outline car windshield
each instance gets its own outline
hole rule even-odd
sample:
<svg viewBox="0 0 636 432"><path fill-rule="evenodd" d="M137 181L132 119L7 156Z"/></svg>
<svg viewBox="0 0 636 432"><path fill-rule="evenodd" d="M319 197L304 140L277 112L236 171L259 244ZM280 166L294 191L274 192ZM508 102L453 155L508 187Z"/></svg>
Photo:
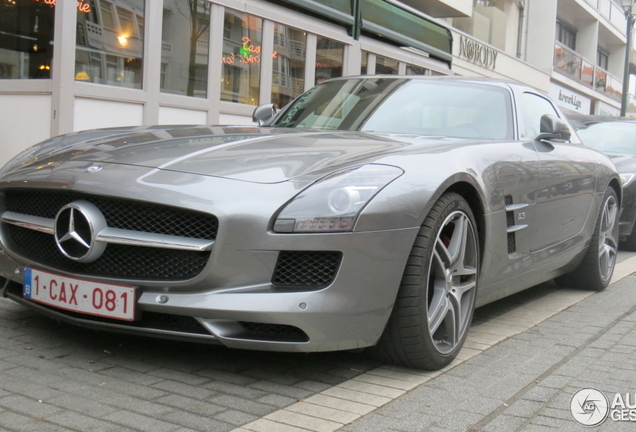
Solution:
<svg viewBox="0 0 636 432"><path fill-rule="evenodd" d="M610 121L592 124L586 127L577 130L577 133L585 145L593 148L607 154L624 155L636 155L636 123L628 122Z"/></svg>
<svg viewBox="0 0 636 432"><path fill-rule="evenodd" d="M275 127L321 129L353 130L374 133L409 134L491 139L513 139L510 93L502 87L465 82L399 78L355 79L329 81L311 89L283 110L270 125Z"/></svg>

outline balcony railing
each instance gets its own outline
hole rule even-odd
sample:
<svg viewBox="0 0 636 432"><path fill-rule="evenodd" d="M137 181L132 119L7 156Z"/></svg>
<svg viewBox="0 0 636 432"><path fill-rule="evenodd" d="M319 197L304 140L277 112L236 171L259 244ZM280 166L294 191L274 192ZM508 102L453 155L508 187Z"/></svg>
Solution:
<svg viewBox="0 0 636 432"><path fill-rule="evenodd" d="M621 7L611 0L586 0L586 2L598 10L599 13L603 16L611 23L622 33L624 33L626 29L626 20L624 12Z"/></svg>
<svg viewBox="0 0 636 432"><path fill-rule="evenodd" d="M554 70L609 97L614 100L620 101L622 94L622 81L616 78L603 69L588 62L575 52L559 43L555 43Z"/></svg>

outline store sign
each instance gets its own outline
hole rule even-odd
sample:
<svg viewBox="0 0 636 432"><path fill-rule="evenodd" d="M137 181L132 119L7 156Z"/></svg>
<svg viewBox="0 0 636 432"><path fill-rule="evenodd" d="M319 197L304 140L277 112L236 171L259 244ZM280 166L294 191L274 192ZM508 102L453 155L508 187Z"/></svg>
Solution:
<svg viewBox="0 0 636 432"><path fill-rule="evenodd" d="M495 69L497 57L499 52L495 49L482 44L474 40L461 35L459 42L460 46L459 51L459 56L479 66L489 69Z"/></svg>
<svg viewBox="0 0 636 432"><path fill-rule="evenodd" d="M576 92L552 83L550 84L550 95L552 99L556 101L559 106L569 110L579 112L583 114L590 114L591 110L591 99L583 95Z"/></svg>
<svg viewBox="0 0 636 432"><path fill-rule="evenodd" d="M82 12L87 13L91 12L91 5L86 1L88 0L80 0L76 2L76 4L78 11ZM51 6L55 6L57 2L57 0L32 0L36 2L40 2Z"/></svg>

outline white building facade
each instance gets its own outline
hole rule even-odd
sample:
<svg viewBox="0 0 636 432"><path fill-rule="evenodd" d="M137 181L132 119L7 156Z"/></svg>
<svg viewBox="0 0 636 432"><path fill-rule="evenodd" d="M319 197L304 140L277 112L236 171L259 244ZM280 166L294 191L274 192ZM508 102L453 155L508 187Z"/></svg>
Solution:
<svg viewBox="0 0 636 432"><path fill-rule="evenodd" d="M0 165L28 146L57 134L102 127L165 124L251 124L251 114L256 105L272 102L281 106L322 80L335 76L366 74L448 74L488 76L525 82L550 94L564 108L583 113L618 114L625 52L625 18L619 5L612 0L330 0L320 1L282 0L13 0L0 3Z"/></svg>

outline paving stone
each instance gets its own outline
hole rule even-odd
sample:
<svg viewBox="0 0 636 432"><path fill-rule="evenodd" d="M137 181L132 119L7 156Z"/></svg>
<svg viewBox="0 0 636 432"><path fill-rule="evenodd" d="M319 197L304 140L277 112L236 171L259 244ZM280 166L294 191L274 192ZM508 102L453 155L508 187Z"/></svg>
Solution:
<svg viewBox="0 0 636 432"><path fill-rule="evenodd" d="M254 421L258 419L258 417L253 415L247 414L243 412L235 410L226 410L221 413L214 416L214 418L223 422L228 423L234 425L243 425Z"/></svg>
<svg viewBox="0 0 636 432"><path fill-rule="evenodd" d="M66 411L47 417L46 421L61 426L65 430L75 430L85 432L100 432L121 431L121 426L110 422L104 421L78 413L70 411ZM38 431L37 427L34 431Z"/></svg>
<svg viewBox="0 0 636 432"><path fill-rule="evenodd" d="M249 386L242 386L219 381L212 381L201 386L201 387L212 391L216 394L221 394L225 393L252 400L268 395L269 393L265 391L253 388Z"/></svg>
<svg viewBox="0 0 636 432"><path fill-rule="evenodd" d="M119 412L112 413L102 418L103 419L123 426L135 430L154 432L160 432L169 431L171 432L177 429L177 425L174 423L162 421L154 418L134 413L123 411L117 411Z"/></svg>
<svg viewBox="0 0 636 432"><path fill-rule="evenodd" d="M54 414L61 412L61 408L43 402L19 395L11 395L0 398L0 406L17 413L31 416L37 418L45 418Z"/></svg>
<svg viewBox="0 0 636 432"><path fill-rule="evenodd" d="M189 412L172 412L161 417L161 420L168 422L172 424L179 425L198 431L225 432L229 432L235 428L235 424L222 421L217 417L213 418Z"/></svg>
<svg viewBox="0 0 636 432"><path fill-rule="evenodd" d="M180 410L193 412L211 417L228 410L228 408L216 405L209 402L187 397L180 395L170 394L172 395L167 395L156 400L158 404L166 405Z"/></svg>
<svg viewBox="0 0 636 432"><path fill-rule="evenodd" d="M59 425L53 424L38 418L6 411L2 413L2 427L12 431L25 432L47 432L51 431L60 432L60 429Z"/></svg>
<svg viewBox="0 0 636 432"><path fill-rule="evenodd" d="M184 384L174 381L168 380L164 380L154 385L153 387L164 391L163 394L166 392L174 393L182 395L199 399L207 399L218 394L217 392L208 390L195 386Z"/></svg>
<svg viewBox="0 0 636 432"><path fill-rule="evenodd" d="M319 418L343 424L347 424L359 418L360 415L334 408L327 407L307 402L300 402L285 408L284 410Z"/></svg>
<svg viewBox="0 0 636 432"><path fill-rule="evenodd" d="M216 405L238 410L246 413L258 416L264 416L276 410L273 406L239 398L231 395L219 395L208 400L210 402Z"/></svg>
<svg viewBox="0 0 636 432"><path fill-rule="evenodd" d="M298 401L298 399L282 396L275 394L269 394L259 398L255 401L265 404L270 405L281 408L285 407L294 403Z"/></svg>

